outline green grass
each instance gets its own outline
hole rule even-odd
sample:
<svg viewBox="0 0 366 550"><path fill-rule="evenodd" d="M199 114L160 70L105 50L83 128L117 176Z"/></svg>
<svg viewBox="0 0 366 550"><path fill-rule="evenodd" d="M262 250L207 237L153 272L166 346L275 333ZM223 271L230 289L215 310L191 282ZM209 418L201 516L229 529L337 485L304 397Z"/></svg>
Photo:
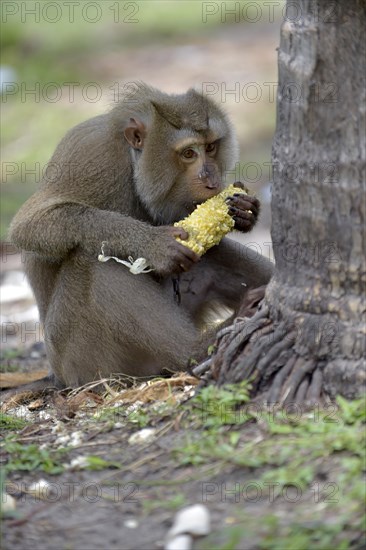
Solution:
<svg viewBox="0 0 366 550"><path fill-rule="evenodd" d="M20 430L24 428L28 423L28 422L20 418L19 418L4 414L0 414L0 431L9 431Z"/></svg>
<svg viewBox="0 0 366 550"><path fill-rule="evenodd" d="M281 477L282 483L286 484L291 478L292 473L296 471L296 475L305 481L311 477L311 469L317 459L323 459L347 450L358 462L360 475L363 467L364 448L366 443L366 427L365 399L350 402L338 397L338 411L332 406L331 415L327 410L315 411L298 416L285 415L280 411L276 413L267 413L263 411L260 416L260 422L266 436L261 442L255 441L242 442L238 448L240 431L236 428L247 422L257 420L256 415L248 409L242 414L237 407L239 400L227 399L231 392L225 387L211 392L210 399L202 400L202 395L198 395L193 401L193 417L189 417L189 422L206 428L205 437L196 437L192 430L187 431L185 444L176 449L176 457L184 464L211 463L215 459L246 467L257 468L267 465L276 466L275 474L276 478ZM353 461L348 467L345 462L344 466L354 472L355 465ZM232 429L228 432L227 425L231 425Z"/></svg>
<svg viewBox="0 0 366 550"><path fill-rule="evenodd" d="M21 353L19 349L7 349L9 350L4 349L0 355L0 373L18 372L20 366L15 362L9 363L13 360L19 357L20 353Z"/></svg>
<svg viewBox="0 0 366 550"><path fill-rule="evenodd" d="M339 397L336 404L295 415L282 411L268 411L263 408L258 411L248 399L249 382L221 387L209 386L185 403L172 405L167 409L156 404L148 405L131 413L129 406L108 407L89 417L90 422L83 423L83 430L92 434L97 419L99 433L108 432L116 421L124 423L128 434L146 425L162 428L166 437L172 436L172 443L166 451L166 463L172 479L150 478L139 483L144 485L147 497L144 507L146 515L158 509L178 509L189 503L184 484L185 479L206 480L217 485L221 482L228 491L232 479L238 480L242 492L245 485L260 487L261 501L252 507L252 494L245 492L249 500L230 507L230 525L218 531L214 525L211 536L198 543L198 548L234 549L241 548L245 540L255 541L258 550L304 550L308 548L319 550L357 548L364 529L365 466L364 453L366 438L365 426L366 416L365 399L349 401ZM42 449L36 444L24 445L8 435L3 442L4 469L10 479L14 473L22 472L43 471L52 474L63 473L63 463L71 460L67 455L73 448L53 450L51 446ZM81 469L103 471L111 469L123 472L132 465L118 454L112 455L108 446L108 454L85 456ZM20 430L24 427L10 417L4 417L3 424L6 429ZM284 498L295 489L302 497L293 504ZM175 437L175 429L181 432Z"/></svg>
<svg viewBox="0 0 366 550"><path fill-rule="evenodd" d="M44 448L41 449L38 444L22 445L24 444L12 440L12 437L8 437L2 444L3 451L9 455L9 459L4 467L5 472L8 473L14 471L26 471L30 472L35 471L42 471L49 474L58 474L63 472L64 468L62 464L62 457L64 450L55 450L51 451Z"/></svg>
<svg viewBox="0 0 366 550"><path fill-rule="evenodd" d="M245 428L235 432L232 427L228 432L225 420L219 423L217 412L226 401L217 394L215 407L206 409L206 413L211 410L211 421L205 420L205 435L196 433L192 430L186 432L186 442L173 451L180 464L193 466L208 465L216 471L221 472L231 465L236 467L237 477L241 477L240 472L251 471L250 485L259 487L263 498L269 499L269 487L273 488L273 504L293 487L302 497L288 509L288 515L274 512L261 517L259 522L250 506L236 512L231 520L235 525L224 528L220 533L222 544L217 545L217 532L199 545L200 549L215 548L225 550L238 549L248 537L258 539L258 548L264 550L304 550L308 548L319 550L359 548L364 532L365 465L364 452L366 442L365 423L365 400L347 401L342 398L337 398L338 408L332 406L322 410L303 414L299 417L279 413L251 417L246 414L248 423L255 419L261 426L263 437L259 439L244 439ZM192 403L196 409L197 397ZM351 543L352 539L357 540L356 545ZM196 421L201 424L201 416Z"/></svg>
<svg viewBox="0 0 366 550"><path fill-rule="evenodd" d="M255 524L251 518L244 518L239 526L228 527L223 530L222 535L226 542L219 546L214 546L213 538L209 537L198 545L199 550L237 550L244 547L241 546L247 537L260 533L261 539L256 547L260 550L306 550L310 549L319 550L329 550L333 548L337 550L346 550L349 548L361 548L361 546L350 546L349 541L341 538L342 533L348 526L349 517L346 513L339 517L336 523L328 525L320 520L314 520L305 526L300 520L285 527L281 525L281 521L273 514L267 514L261 521L259 526Z"/></svg>
<svg viewBox="0 0 366 550"><path fill-rule="evenodd" d="M153 499L147 499L142 501L143 510L145 515L147 516L156 510L161 509L170 511L173 510L178 510L187 505L185 495L179 492L171 496L162 495L161 499L157 498Z"/></svg>

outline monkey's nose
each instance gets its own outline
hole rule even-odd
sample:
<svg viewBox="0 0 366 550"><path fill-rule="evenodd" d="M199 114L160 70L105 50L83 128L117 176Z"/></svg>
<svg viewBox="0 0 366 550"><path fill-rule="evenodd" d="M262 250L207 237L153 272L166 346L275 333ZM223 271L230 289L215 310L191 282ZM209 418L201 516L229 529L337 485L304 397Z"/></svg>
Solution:
<svg viewBox="0 0 366 550"><path fill-rule="evenodd" d="M218 187L218 182L214 175L207 173L207 172L204 174L201 172L198 177L199 177L200 181L204 184L207 189L214 189Z"/></svg>
<svg viewBox="0 0 366 550"><path fill-rule="evenodd" d="M198 177L201 181L204 181L208 179L209 175L208 171L204 168L199 172Z"/></svg>
<svg viewBox="0 0 366 550"><path fill-rule="evenodd" d="M206 164L205 164L199 174L198 177L202 183L204 183L206 188L209 189L214 189L218 187L218 183L217 178L215 172L215 170L211 168Z"/></svg>

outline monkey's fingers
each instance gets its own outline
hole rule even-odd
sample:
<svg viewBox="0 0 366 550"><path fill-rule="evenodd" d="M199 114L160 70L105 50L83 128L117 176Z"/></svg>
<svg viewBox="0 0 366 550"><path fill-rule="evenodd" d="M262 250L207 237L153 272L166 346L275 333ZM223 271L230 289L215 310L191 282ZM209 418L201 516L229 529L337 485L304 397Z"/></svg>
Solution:
<svg viewBox="0 0 366 550"><path fill-rule="evenodd" d="M226 201L229 207L233 207L245 211L250 211L256 219L258 217L260 208L260 203L258 199L254 197L248 195L240 194L235 194L231 197L227 197Z"/></svg>
<svg viewBox="0 0 366 550"><path fill-rule="evenodd" d="M234 207L230 207L229 210L230 215L232 216L235 222L235 229L240 230L238 231L246 232L250 231L256 222L256 218L251 211L244 210L238 209Z"/></svg>
<svg viewBox="0 0 366 550"><path fill-rule="evenodd" d="M248 193L250 192L249 190L242 182L238 181L234 183L233 186L241 189L244 191L246 192L244 193Z"/></svg>
<svg viewBox="0 0 366 550"><path fill-rule="evenodd" d="M154 266L157 272L163 275L178 274L184 271L188 271L192 268L194 264L200 260L200 256L194 252L194 251L172 238L166 244L164 257L160 259L159 263Z"/></svg>
<svg viewBox="0 0 366 550"><path fill-rule="evenodd" d="M189 235L187 231L181 227L171 227L171 233L174 238L178 238L182 240L187 240L189 237Z"/></svg>
<svg viewBox="0 0 366 550"><path fill-rule="evenodd" d="M187 247L178 243L179 249L179 255L177 255L176 261L179 271L189 271L193 266L196 263L200 260L200 256L194 252L194 251Z"/></svg>

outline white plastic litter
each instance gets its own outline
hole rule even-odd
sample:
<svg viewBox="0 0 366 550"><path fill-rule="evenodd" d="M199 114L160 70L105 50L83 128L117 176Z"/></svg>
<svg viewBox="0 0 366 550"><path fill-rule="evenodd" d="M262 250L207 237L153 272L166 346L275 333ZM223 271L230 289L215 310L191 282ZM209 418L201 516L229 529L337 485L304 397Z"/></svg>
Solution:
<svg viewBox="0 0 366 550"><path fill-rule="evenodd" d="M130 256L128 257L128 261L119 259L118 257L112 256L106 256L104 252L104 248L105 242L103 242L101 248L101 254L98 255L98 260L101 262L106 262L112 259L119 263L124 265L129 268L129 271L133 274L138 274L151 272L152 270L148 265L146 258L138 258L135 260Z"/></svg>
<svg viewBox="0 0 366 550"><path fill-rule="evenodd" d="M183 509L177 513L172 527L168 533L165 545L165 550L185 550L191 548L191 536L203 536L210 533L210 517L209 510L204 506L200 504L197 504ZM188 537L190 540L190 546L188 546L188 539L183 537L183 535ZM180 543L183 546L179 546Z"/></svg>

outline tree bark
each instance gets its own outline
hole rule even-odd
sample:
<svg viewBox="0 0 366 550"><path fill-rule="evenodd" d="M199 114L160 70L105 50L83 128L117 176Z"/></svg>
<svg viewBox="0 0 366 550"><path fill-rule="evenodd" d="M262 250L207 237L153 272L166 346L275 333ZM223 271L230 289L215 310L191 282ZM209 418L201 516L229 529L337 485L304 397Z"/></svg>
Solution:
<svg viewBox="0 0 366 550"><path fill-rule="evenodd" d="M253 394L264 393L268 402L314 402L326 394L333 398L337 393L352 399L365 391L364 355L365 351L365 148L366 1L350 0L346 2L297 0L288 2L288 17L282 24L278 59L279 77L276 130L273 145L272 235L276 269L259 310L253 318L243 323L237 320L228 332L218 337L218 347L212 361L212 375L219 384L253 378Z"/></svg>

